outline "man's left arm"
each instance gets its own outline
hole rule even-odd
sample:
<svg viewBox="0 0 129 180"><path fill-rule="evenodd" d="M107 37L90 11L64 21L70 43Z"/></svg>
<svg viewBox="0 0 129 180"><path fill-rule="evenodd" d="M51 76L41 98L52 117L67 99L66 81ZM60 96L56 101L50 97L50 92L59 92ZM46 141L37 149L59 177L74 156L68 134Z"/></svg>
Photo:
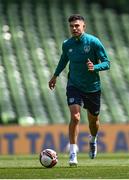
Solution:
<svg viewBox="0 0 129 180"><path fill-rule="evenodd" d="M97 58L100 62L99 64L94 64L94 71L101 71L110 69L110 62L108 58L107 54L103 45L98 38L97 40L96 38L95 45L95 50Z"/></svg>

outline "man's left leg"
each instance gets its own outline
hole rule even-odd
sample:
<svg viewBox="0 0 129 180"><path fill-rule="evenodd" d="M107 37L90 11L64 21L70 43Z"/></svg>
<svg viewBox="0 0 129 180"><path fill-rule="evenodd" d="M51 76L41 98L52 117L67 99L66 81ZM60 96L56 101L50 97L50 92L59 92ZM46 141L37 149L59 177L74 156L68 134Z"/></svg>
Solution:
<svg viewBox="0 0 129 180"><path fill-rule="evenodd" d="M89 143L90 148L89 153L90 158L93 159L96 157L97 153L97 135L99 128L100 123L99 122L99 115L92 115L88 110L88 115L89 127L91 135L91 139Z"/></svg>

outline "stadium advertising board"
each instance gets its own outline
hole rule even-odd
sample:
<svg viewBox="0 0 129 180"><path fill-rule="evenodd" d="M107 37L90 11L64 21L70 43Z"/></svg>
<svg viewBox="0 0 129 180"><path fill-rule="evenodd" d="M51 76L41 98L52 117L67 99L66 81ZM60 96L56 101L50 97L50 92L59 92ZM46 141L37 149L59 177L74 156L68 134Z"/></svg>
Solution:
<svg viewBox="0 0 129 180"><path fill-rule="evenodd" d="M29 127L13 126L0 127L0 154L30 154L39 153L42 149L49 148L54 149L58 152L65 152L67 151L68 143L68 126L66 125L54 125L52 126L33 126ZM125 152L129 151L129 125L111 125L105 124L107 125L101 125L100 132L99 130L98 147L98 151L101 152L120 152L124 151ZM80 125L80 131L78 141L79 151L82 152L88 152L89 132L88 127L84 125Z"/></svg>

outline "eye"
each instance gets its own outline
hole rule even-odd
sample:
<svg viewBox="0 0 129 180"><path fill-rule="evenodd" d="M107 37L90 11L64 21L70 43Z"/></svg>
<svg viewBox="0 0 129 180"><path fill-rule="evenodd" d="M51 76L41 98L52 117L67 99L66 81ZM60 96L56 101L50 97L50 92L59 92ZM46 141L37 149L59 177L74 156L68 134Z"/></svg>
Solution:
<svg viewBox="0 0 129 180"><path fill-rule="evenodd" d="M70 28L77 28L81 25L78 24L72 25L71 23Z"/></svg>
<svg viewBox="0 0 129 180"><path fill-rule="evenodd" d="M78 28L79 26L79 24L76 24L75 27Z"/></svg>

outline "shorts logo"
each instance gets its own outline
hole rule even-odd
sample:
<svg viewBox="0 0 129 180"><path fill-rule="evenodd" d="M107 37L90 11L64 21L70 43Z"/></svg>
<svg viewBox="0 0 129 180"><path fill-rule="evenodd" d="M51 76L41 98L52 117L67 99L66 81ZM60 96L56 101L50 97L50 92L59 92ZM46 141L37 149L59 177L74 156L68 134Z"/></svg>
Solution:
<svg viewBox="0 0 129 180"><path fill-rule="evenodd" d="M91 46L88 45L84 46L84 50L86 54L87 53L90 51L90 47Z"/></svg>
<svg viewBox="0 0 129 180"><path fill-rule="evenodd" d="M74 102L74 98L69 98L69 103L73 103Z"/></svg>

